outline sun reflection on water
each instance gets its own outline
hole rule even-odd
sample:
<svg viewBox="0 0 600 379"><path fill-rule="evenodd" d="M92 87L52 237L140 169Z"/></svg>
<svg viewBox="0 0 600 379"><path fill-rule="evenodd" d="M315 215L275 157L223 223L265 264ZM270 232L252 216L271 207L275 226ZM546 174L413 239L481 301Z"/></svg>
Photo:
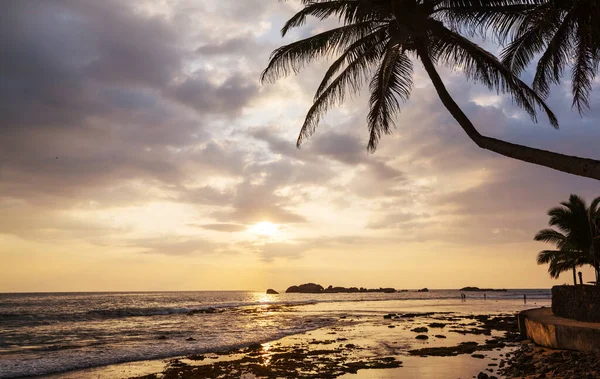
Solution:
<svg viewBox="0 0 600 379"><path fill-rule="evenodd" d="M263 361L262 365L265 366L266 366L270 365L272 356L273 355L269 353L270 348L271 350L272 344L268 342L262 344L262 353L261 351L264 360Z"/></svg>

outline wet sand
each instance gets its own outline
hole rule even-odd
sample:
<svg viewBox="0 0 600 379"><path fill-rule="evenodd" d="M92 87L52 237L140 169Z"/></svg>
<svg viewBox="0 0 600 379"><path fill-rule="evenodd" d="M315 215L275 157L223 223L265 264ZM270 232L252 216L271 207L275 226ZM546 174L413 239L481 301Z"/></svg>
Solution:
<svg viewBox="0 0 600 379"><path fill-rule="evenodd" d="M380 315L369 315L343 316L332 326L262 344L255 344L245 348L230 351L188 356L160 361L139 362L89 370L74 372L72 377L96 377L165 378L328 378L438 378L442 377L471 378L482 372L500 377L495 373L503 356L519 346L515 339L516 318L511 314L490 317L486 315L468 316L442 312L423 314L397 314L385 318Z"/></svg>

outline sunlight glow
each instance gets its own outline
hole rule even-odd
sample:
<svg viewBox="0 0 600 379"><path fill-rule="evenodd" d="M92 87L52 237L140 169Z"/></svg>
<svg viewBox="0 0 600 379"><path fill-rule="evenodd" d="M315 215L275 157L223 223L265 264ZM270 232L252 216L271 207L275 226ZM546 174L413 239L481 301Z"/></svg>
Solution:
<svg viewBox="0 0 600 379"><path fill-rule="evenodd" d="M276 224L269 222L260 222L251 227L251 231L256 234L262 236L267 236L271 237L275 236L278 232L280 227Z"/></svg>

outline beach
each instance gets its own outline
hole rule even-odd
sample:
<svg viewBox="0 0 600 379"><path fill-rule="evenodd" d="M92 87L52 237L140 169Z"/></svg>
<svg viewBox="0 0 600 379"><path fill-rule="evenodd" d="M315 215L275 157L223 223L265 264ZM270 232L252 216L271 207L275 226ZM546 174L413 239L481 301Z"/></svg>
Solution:
<svg viewBox="0 0 600 379"><path fill-rule="evenodd" d="M469 378L481 372L495 373L503 355L519 346L505 335L516 330L515 314L522 309L550 305L550 292L546 290L511 290L504 292L488 292L484 301L483 293L471 292L463 302L457 290L435 290L426 293L410 292L354 294L293 294L267 295L257 292L198 292L74 294L3 294L0 330L0 378L34 375L57 378L138 377L161 377L170 372L181 377L214 377L223 374L234 375L328 377L398 377L439 377L444 373L452 373L453 377ZM452 348L436 351L419 351L444 347ZM526 305L521 298L525 292L529 300ZM198 376L198 370L209 370Z"/></svg>

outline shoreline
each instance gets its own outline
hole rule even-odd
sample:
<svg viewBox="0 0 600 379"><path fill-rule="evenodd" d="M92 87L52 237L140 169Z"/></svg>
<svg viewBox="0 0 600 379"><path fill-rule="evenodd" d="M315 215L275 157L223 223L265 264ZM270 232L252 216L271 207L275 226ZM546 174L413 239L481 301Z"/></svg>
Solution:
<svg viewBox="0 0 600 379"><path fill-rule="evenodd" d="M454 312L440 311L372 315L352 314L342 316L332 325L241 348L154 360L125 363L43 376L43 378L84 378L116 376L136 379L218 377L255 378L288 377L311 378L336 378L351 374L353 378L376 378L378 374L393 375L409 378L437 378L435 372L425 375L423 369L430 370L433 362L448 372L456 372L458 377L469 377L484 372L493 375L505 354L518 348L516 314L467 315ZM319 372L319 376L313 376L314 372Z"/></svg>
<svg viewBox="0 0 600 379"><path fill-rule="evenodd" d="M381 351L381 345L393 346L398 343L396 359L402 361L412 346L430 347L476 341L485 342L485 334L466 333L461 335L446 328L446 339L438 339L431 329L429 340L419 341L414 339L415 335L411 330L426 321L466 324L474 322L473 315L494 315L512 313L536 306L534 301L527 305L516 299L471 299L464 301L455 298L387 299L350 299L344 296L327 302L313 301L294 306L266 303L261 306L243 307L223 313L206 313L187 315L161 315L150 318L124 318L117 325L127 324L139 328L149 324L153 329L151 334L139 329L138 334L151 337L143 350L133 350L137 345L117 344L105 344L106 348L78 349L62 348L46 353L31 354L23 359L16 357L8 360L0 377L12 377L30 375L37 371L45 378L97 378L99 373L114 372L117 368L125 374L118 377L133 377L154 372L163 372L170 360L200 353L210 356L226 350L240 352L240 346L247 346L258 341L264 343L296 339L305 342L312 335L319 335L314 329L334 331L339 326L348 339L358 340L361 352L372 351L371 356L386 357ZM55 358L65 356L72 358L70 364L80 367L58 372L58 370L46 371L53 366L57 369L63 368L66 361ZM384 318L391 312L400 315L412 315L416 318L401 317L390 319ZM434 320L454 313L457 320ZM107 320L102 328L113 328L113 321ZM540 299L537 306L549 303L549 299ZM169 325L166 329L150 325ZM217 362L207 358L203 363ZM362 338L364 334L373 336L369 339ZM259 337L245 340L243 336ZM236 332L241 338L231 338ZM180 322L185 322L185 328L181 328ZM218 338L213 344L209 338ZM110 363L105 360L118 358ZM228 335L223 335L221 330L227 331ZM245 329L251 330L253 334L248 334ZM469 335L479 340L468 339ZM164 333L166 338L158 338ZM323 346L330 348L335 345Z"/></svg>

